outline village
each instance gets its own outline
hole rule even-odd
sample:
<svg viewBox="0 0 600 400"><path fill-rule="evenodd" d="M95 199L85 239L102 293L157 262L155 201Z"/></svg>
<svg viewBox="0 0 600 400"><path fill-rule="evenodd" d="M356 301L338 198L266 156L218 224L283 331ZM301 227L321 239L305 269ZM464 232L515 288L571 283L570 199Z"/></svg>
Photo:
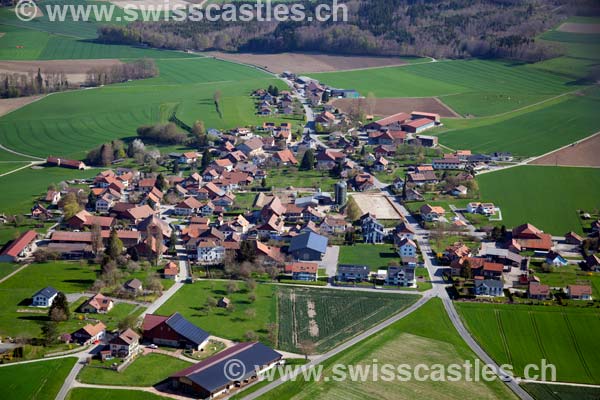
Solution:
<svg viewBox="0 0 600 400"><path fill-rule="evenodd" d="M32 204L30 218L53 226L44 233L29 229L0 252L0 261L25 264L67 259L99 264L101 272L90 290L89 297L75 310L88 324L72 332L54 332L64 342L95 349L91 352L76 352L85 362L121 373L141 354L158 352L196 363L155 384L158 391L204 398L226 397L257 381L265 370L285 362L288 355L254 340L236 343L212 335L177 312L164 316L153 312L181 287L207 279L226 279L235 282L262 279L263 284L297 285L358 291L367 290L394 291L434 296L448 285L448 295L454 300L580 306L594 303L590 280L559 286L544 284L544 275L559 274L561 268L573 267L592 275L600 272L600 259L597 255L600 219L592 223L588 238L569 231L560 237L547 234L525 221L520 226L504 226L501 205L480 198L474 175L515 163L510 153L474 154L468 149L449 151L439 145L437 136L424 134L443 125L438 114L415 110L403 111L379 120L365 114L364 121L339 110L327 103L331 97L359 98L357 91L329 88L312 79L285 73L282 77L290 82L290 92L258 87L251 95L257 102L257 114L265 117L263 125L211 132L217 139L211 147L167 155L163 173L118 166L100 171L93 178L62 182ZM38 288L27 307L47 309L53 321L69 317L67 295L50 286ZM110 314L115 304L126 301L150 307L137 319L110 331L96 315ZM271 115L307 114L307 128L294 131L290 122L272 123ZM232 380L223 373L223 365L233 358L243 360L247 374ZM73 169L90 169L81 161L48 156L45 165ZM214 307L228 309L231 300L225 295L215 299ZM5 348L4 361L19 356L16 345ZM219 350L205 357L195 357L217 343ZM175 354L163 347L180 349ZM8 338L8 342L19 343L18 338Z"/></svg>

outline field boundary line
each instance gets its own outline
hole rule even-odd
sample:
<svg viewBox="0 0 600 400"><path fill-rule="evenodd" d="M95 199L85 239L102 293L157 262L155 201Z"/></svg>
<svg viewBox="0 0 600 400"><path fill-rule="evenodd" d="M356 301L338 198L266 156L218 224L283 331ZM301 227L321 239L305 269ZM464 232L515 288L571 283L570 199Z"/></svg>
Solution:
<svg viewBox="0 0 600 400"><path fill-rule="evenodd" d="M593 381L594 378L583 356L583 354L580 348L572 326L570 322L566 313L562 313L565 323L570 334L571 339L573 343L578 356L583 367L590 380Z"/></svg>
<svg viewBox="0 0 600 400"><path fill-rule="evenodd" d="M599 388L600 390L600 385L594 384L574 383L570 382L550 381L533 380L529 379L520 379L519 381L521 382L537 384L557 385L562 386L582 387L593 388Z"/></svg>
<svg viewBox="0 0 600 400"><path fill-rule="evenodd" d="M310 74L320 74L329 73L346 72L361 71L377 69L395 68L416 65L428 64L433 63L454 61L452 60L438 60L429 56L428 56L422 58L429 58L429 61L423 61L414 63L406 62L402 64L397 64L380 66L366 67L358 68L344 69L332 71L324 71L302 72L298 74L310 76Z"/></svg>
<svg viewBox="0 0 600 400"><path fill-rule="evenodd" d="M547 353L543 345L543 341L541 340L541 336L539 330L539 328L535 319L534 313L533 311L529 311L528 313L536 336L536 340L545 359L546 358L547 360Z"/></svg>
<svg viewBox="0 0 600 400"><path fill-rule="evenodd" d="M458 113L451 107L447 104L442 101L438 96L433 96L432 98L442 106L449 110L452 114L454 114L456 118L464 119L464 116L463 116Z"/></svg>
<svg viewBox="0 0 600 400"><path fill-rule="evenodd" d="M42 161L37 161L35 162L30 162L26 165L7 172L2 174L0 174L0 178L11 174L19 171L42 163Z"/></svg>
<svg viewBox="0 0 600 400"><path fill-rule="evenodd" d="M501 319L499 310L498 309L494 309L494 311L495 315L502 341L506 356L510 364L514 364L512 357L512 355L509 350L507 341L505 333Z"/></svg>
<svg viewBox="0 0 600 400"><path fill-rule="evenodd" d="M0 283L2 283L11 277L15 275L30 265L30 263L27 263L17 269L6 276L0 279Z"/></svg>

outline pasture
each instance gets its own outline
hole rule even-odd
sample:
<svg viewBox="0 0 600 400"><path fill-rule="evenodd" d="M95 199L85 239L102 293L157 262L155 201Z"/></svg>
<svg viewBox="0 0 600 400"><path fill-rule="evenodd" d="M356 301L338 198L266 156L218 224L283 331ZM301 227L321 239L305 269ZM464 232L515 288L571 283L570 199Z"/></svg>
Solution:
<svg viewBox="0 0 600 400"><path fill-rule="evenodd" d="M94 176L98 171L93 169L82 171L56 167L50 167L41 169L33 169L27 168L0 178L0 184L11 189L4 193L0 198L0 212L8 214L23 213L29 212L34 202L45 194L49 185L72 179L86 178Z"/></svg>
<svg viewBox="0 0 600 400"><path fill-rule="evenodd" d="M77 359L73 357L31 363L23 365L3 366L0 370L0 385L4 394L3 398L8 399L31 400L54 400L70 371L74 365Z"/></svg>
<svg viewBox="0 0 600 400"><path fill-rule="evenodd" d="M385 363L395 365L406 364L412 367L422 363L426 365L440 364L447 365L452 363L463 364L466 359L474 360L474 356L455 330L447 316L439 299L433 299L411 314L387 328L324 362L323 376L320 380L307 382L302 379L286 383L271 391L261 398L266 399L278 399L283 398L306 399L324 398L331 399L408 399L416 397L431 399L463 399L467 398L510 399L514 396L501 382L496 381L489 383L484 382L448 381L443 382L421 381L414 379L401 382L395 379L374 381L368 373L366 381L347 379L343 381L336 381L333 366L341 364L349 367L358 365L371 366L375 358L379 366Z"/></svg>
<svg viewBox="0 0 600 400"><path fill-rule="evenodd" d="M600 130L600 120L596 117L594 112L600 105L600 92L597 88L562 97L556 101L544 105L528 112L494 118L459 121L448 121L449 130L439 134L440 142L453 149L469 148L474 152L490 153L496 151L512 152L516 156L528 157L544 154L560 147L584 138Z"/></svg>
<svg viewBox="0 0 600 400"><path fill-rule="evenodd" d="M291 287L283 286L278 289L279 337L277 348L288 351L302 353L302 342L311 342L316 353L324 353L359 333L364 331L406 308L416 300L418 296L385 293L359 292L353 292L338 290Z"/></svg>
<svg viewBox="0 0 600 400"><path fill-rule="evenodd" d="M196 119L203 119L207 127L224 128L262 124L265 118L255 115L255 106L249 94L252 90L275 83L283 86L282 82L254 69L208 58L194 58L182 60L158 60L160 76L143 81L131 82L87 90L57 93L13 112L0 119L0 142L9 148L28 154L46 157L49 153L74 158L82 158L90 148L112 139L134 137L138 126L159 122L165 122L171 112L176 111L178 117L191 125ZM218 90L221 94L220 107L222 116L218 114L212 97ZM276 122L282 122L283 118L268 118Z"/></svg>
<svg viewBox="0 0 600 400"><path fill-rule="evenodd" d="M67 400L88 400L92 398L96 400L163 400L170 399L167 397L159 396L150 392L131 390L115 390L103 389L81 388L75 388L70 390L67 396Z"/></svg>
<svg viewBox="0 0 600 400"><path fill-rule="evenodd" d="M537 166L520 166L477 176L481 198L488 199L501 207L503 216L503 223L508 227L512 227L528 222L547 232L557 235L563 235L567 232L572 230L583 234L583 230L577 213L578 209L590 210L600 208L600 170L588 168Z"/></svg>
<svg viewBox="0 0 600 400"><path fill-rule="evenodd" d="M83 368L77 377L77 380L84 383L94 384L124 386L151 386L160 382L176 372L190 366L191 364L178 358L156 353L150 353L139 357L121 373L106 368L112 363L108 361L103 365L98 360Z"/></svg>
<svg viewBox="0 0 600 400"><path fill-rule="evenodd" d="M524 367L531 363L539 365L542 359L556 366L557 380L566 382L587 383L600 383L600 354L592 349L597 348L596 332L600 331L600 313L593 309L554 307L500 305L465 303L457 303L457 308L471 333L491 357L500 364L507 363L513 365L516 376L523 376Z"/></svg>
<svg viewBox="0 0 600 400"><path fill-rule="evenodd" d="M276 323L276 300L275 287L272 285L258 284L254 292L256 296L255 301L251 301L250 294L246 284L242 282L236 282L239 290L228 294L226 281L200 281L183 287L155 313L163 315L169 315L177 311L201 328L213 335L237 341L244 341L246 332L254 332L264 343L270 343L268 324ZM229 309L207 306L207 300L211 298L216 301L225 296L229 298L234 306Z"/></svg>

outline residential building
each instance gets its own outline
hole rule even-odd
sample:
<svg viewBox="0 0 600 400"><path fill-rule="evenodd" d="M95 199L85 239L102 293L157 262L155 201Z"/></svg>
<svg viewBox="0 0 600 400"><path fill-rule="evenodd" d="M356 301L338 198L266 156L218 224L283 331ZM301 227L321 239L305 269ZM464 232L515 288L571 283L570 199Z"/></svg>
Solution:
<svg viewBox="0 0 600 400"><path fill-rule="evenodd" d="M284 273L292 275L292 280L307 281L316 281L318 272L318 263L306 262L293 262L291 263L286 263L284 269Z"/></svg>
<svg viewBox="0 0 600 400"><path fill-rule="evenodd" d="M368 213L361 216L359 221L361 226L361 231L363 238L364 243L383 243L384 237L385 237L383 224L379 223L373 214Z"/></svg>
<svg viewBox="0 0 600 400"><path fill-rule="evenodd" d="M398 247L398 252L399 256L403 258L406 257L416 257L417 253L417 246L415 242L411 239L405 238L399 242Z"/></svg>
<svg viewBox="0 0 600 400"><path fill-rule="evenodd" d="M548 264L557 267L562 267L567 265L568 261L562 256L558 253L554 251L549 251L546 256L545 261Z"/></svg>
<svg viewBox="0 0 600 400"><path fill-rule="evenodd" d="M432 206L428 204L424 204L420 209L420 214L422 219L427 222L434 222L439 220L444 217L445 211L442 207L438 206Z"/></svg>
<svg viewBox="0 0 600 400"><path fill-rule="evenodd" d="M550 286L541 284L539 282L533 281L529 283L528 289L527 291L528 297L532 299L543 300L549 299L551 297Z"/></svg>
<svg viewBox="0 0 600 400"><path fill-rule="evenodd" d="M502 281L493 279L475 279L474 284L474 290L476 295L494 296L495 297L503 296L503 285Z"/></svg>
<svg viewBox="0 0 600 400"><path fill-rule="evenodd" d="M80 312L85 313L107 313L114 307L114 302L109 298L100 293L98 293L86 301L80 308Z"/></svg>
<svg viewBox="0 0 600 400"><path fill-rule="evenodd" d="M339 264L337 270L336 280L343 282L359 282L368 281L370 272L369 267L364 265Z"/></svg>
<svg viewBox="0 0 600 400"><path fill-rule="evenodd" d="M14 263L19 261L19 260L28 256L35 251L36 247L37 232L33 230L28 230L5 247L0 254L0 262L10 262Z"/></svg>
<svg viewBox="0 0 600 400"><path fill-rule="evenodd" d="M592 301L592 290L591 286L585 285L567 285L567 295L570 299L577 300Z"/></svg>
<svg viewBox="0 0 600 400"><path fill-rule="evenodd" d="M291 239L288 251L289 253L294 259L306 261L321 260L327 249L328 240L327 237L311 232L305 232Z"/></svg>
<svg viewBox="0 0 600 400"><path fill-rule="evenodd" d="M139 348L139 342L140 336L136 332L129 328L120 333L114 337L109 341L109 346L112 356L122 358L128 358L138 353L140 349Z"/></svg>
<svg viewBox="0 0 600 400"><path fill-rule="evenodd" d="M86 345L94 343L100 341L104 339L106 330L106 326L102 322L98 322L96 325L88 324L74 332L71 336L73 341L81 345Z"/></svg>
<svg viewBox="0 0 600 400"><path fill-rule="evenodd" d="M389 266L387 273L387 278L386 283L390 285L408 287L416 287L415 268L414 266Z"/></svg>
<svg viewBox="0 0 600 400"><path fill-rule="evenodd" d="M32 297L32 306L37 307L50 307L58 294L58 292L54 287L49 286L42 289L35 293Z"/></svg>

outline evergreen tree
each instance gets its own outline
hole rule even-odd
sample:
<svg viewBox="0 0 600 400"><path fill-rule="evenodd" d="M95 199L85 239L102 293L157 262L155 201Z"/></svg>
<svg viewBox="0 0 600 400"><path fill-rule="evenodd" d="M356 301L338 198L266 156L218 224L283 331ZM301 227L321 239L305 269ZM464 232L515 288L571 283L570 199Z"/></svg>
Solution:
<svg viewBox="0 0 600 400"><path fill-rule="evenodd" d="M201 167L202 171L204 171L212 161L212 155L208 148L204 150L202 157L201 163Z"/></svg>
<svg viewBox="0 0 600 400"><path fill-rule="evenodd" d="M178 175L180 171L179 163L178 160L175 160L173 163L172 172L174 175Z"/></svg>
<svg viewBox="0 0 600 400"><path fill-rule="evenodd" d="M123 244L117 234L117 230L112 230L110 234L109 239L107 250L107 255L113 260L117 258L123 251Z"/></svg>
<svg viewBox="0 0 600 400"><path fill-rule="evenodd" d="M300 169L301 170L311 170L314 168L315 158L314 153L312 149L308 149L304 154L301 162Z"/></svg>
<svg viewBox="0 0 600 400"><path fill-rule="evenodd" d="M167 188L168 184L168 183L162 173L157 176L157 177L155 185L161 192L165 190Z"/></svg>
<svg viewBox="0 0 600 400"><path fill-rule="evenodd" d="M50 318L54 321L59 320L65 320L70 318L70 314L69 305L66 297L64 293L60 292L59 291L53 302L49 310L48 314ZM54 310L61 311L58 313Z"/></svg>

